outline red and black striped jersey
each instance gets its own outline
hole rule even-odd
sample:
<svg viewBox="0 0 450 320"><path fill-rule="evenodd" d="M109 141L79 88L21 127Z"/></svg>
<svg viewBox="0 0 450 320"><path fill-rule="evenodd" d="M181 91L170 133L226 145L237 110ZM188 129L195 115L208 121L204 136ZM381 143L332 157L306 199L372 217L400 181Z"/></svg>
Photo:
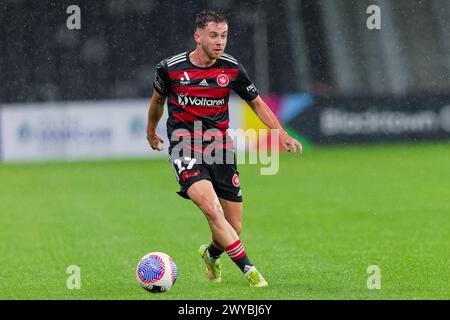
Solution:
<svg viewBox="0 0 450 320"><path fill-rule="evenodd" d="M243 100L250 101L258 97L258 91L250 79L244 67L233 57L224 53L211 67L200 67L193 65L189 58L190 51L170 57L162 61L157 65L153 84L154 89L162 96L167 96L168 113L167 132L170 143L169 151L179 140L175 137L180 132L188 132L192 135L201 122L202 134L207 130L218 130L225 138L229 123L228 103L230 91L234 90Z"/></svg>

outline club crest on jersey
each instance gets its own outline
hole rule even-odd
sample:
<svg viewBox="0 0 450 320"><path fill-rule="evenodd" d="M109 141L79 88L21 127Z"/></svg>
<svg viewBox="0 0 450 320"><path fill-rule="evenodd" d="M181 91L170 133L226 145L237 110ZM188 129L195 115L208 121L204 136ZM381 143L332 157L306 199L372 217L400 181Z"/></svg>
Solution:
<svg viewBox="0 0 450 320"><path fill-rule="evenodd" d="M238 175L236 173L233 175L232 182L235 187L239 187L240 185L240 183Z"/></svg>
<svg viewBox="0 0 450 320"><path fill-rule="evenodd" d="M218 85L222 87L226 87L229 83L229 79L227 75L222 73L223 74L218 75L216 80Z"/></svg>

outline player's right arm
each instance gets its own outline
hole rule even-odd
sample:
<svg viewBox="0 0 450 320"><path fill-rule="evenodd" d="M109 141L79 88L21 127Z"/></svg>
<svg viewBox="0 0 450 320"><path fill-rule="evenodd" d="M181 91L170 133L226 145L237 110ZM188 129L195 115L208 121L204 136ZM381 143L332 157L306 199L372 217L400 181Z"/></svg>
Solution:
<svg viewBox="0 0 450 320"><path fill-rule="evenodd" d="M161 119L164 109L164 104L169 90L170 82L167 70L166 64L162 61L156 66L156 70L153 82L153 92L149 108L148 114L147 135L147 139L151 148L154 150L162 151L163 149L160 145L160 143L163 143L161 136L156 133L156 129L160 119Z"/></svg>
<svg viewBox="0 0 450 320"><path fill-rule="evenodd" d="M153 88L153 92L149 108L148 115L148 122L146 132L147 130L147 139L151 148L154 150L162 151L163 149L159 144L164 142L160 135L156 133L156 129L159 122L163 114L166 97L161 95Z"/></svg>

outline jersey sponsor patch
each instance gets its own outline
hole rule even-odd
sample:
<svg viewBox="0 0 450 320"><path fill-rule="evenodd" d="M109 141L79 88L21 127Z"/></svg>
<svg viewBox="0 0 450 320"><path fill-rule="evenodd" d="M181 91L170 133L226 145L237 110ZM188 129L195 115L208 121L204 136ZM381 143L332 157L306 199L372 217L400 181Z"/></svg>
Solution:
<svg viewBox="0 0 450 320"><path fill-rule="evenodd" d="M252 84L246 87L247 91L250 92L256 93L257 91L255 86L252 82Z"/></svg>
<svg viewBox="0 0 450 320"><path fill-rule="evenodd" d="M162 92L165 92L164 82L163 80L158 73L156 73L154 79L154 83L157 88L158 89Z"/></svg>
<svg viewBox="0 0 450 320"><path fill-rule="evenodd" d="M184 76L180 78L180 81L181 79L180 84L184 86L186 85L189 85L190 83L190 79L188 73L185 71L183 72Z"/></svg>
<svg viewBox="0 0 450 320"><path fill-rule="evenodd" d="M190 178L200 176L200 170L193 170L191 171L183 171L181 174L181 180L184 181L188 180Z"/></svg>
<svg viewBox="0 0 450 320"><path fill-rule="evenodd" d="M227 103L226 102L225 98L219 99L200 97L194 97L186 95L181 94L177 94L177 101L179 105L184 106L188 105L192 106L207 107L218 107L223 106Z"/></svg>

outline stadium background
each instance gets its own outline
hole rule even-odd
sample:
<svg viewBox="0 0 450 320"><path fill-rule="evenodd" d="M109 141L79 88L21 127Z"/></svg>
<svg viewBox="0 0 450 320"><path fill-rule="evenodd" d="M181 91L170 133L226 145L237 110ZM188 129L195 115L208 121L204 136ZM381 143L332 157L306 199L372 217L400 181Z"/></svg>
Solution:
<svg viewBox="0 0 450 320"><path fill-rule="evenodd" d="M180 280L166 298L274 298L278 299L331 298L449 298L448 271L449 216L450 60L450 0L376 0L196 1L49 1L5 0L0 2L0 167L0 221L2 246L0 298L149 298L135 287L133 269L138 257L156 249L173 255L180 268ZM146 115L155 65L163 58L193 48L192 34L194 14L205 8L221 9L228 14L230 29L227 52L242 61L266 101L291 134L305 143L305 156L300 159L282 154L279 175L262 178L254 166L242 166L241 174L247 197L246 232L242 235L272 282L280 284L262 294L235 290L243 285L236 275L228 289L208 288L197 275L199 267L194 248L202 241L207 230L196 209L175 198L176 184L165 159L150 159L158 154L148 149L145 139ZM264 128L248 107L235 96L231 101L232 128ZM85 270L82 290L67 290L65 268L73 263ZM380 265L383 276L383 290L370 290L366 288L367 265ZM278 245L287 263L278 269L276 260L257 244L268 238ZM66 25L68 5L77 4L81 10L81 30L69 30ZM381 8L381 30L367 29L368 6L375 4ZM190 229L189 242L180 237L187 225ZM101 266L105 265L112 269L112 282Z"/></svg>

